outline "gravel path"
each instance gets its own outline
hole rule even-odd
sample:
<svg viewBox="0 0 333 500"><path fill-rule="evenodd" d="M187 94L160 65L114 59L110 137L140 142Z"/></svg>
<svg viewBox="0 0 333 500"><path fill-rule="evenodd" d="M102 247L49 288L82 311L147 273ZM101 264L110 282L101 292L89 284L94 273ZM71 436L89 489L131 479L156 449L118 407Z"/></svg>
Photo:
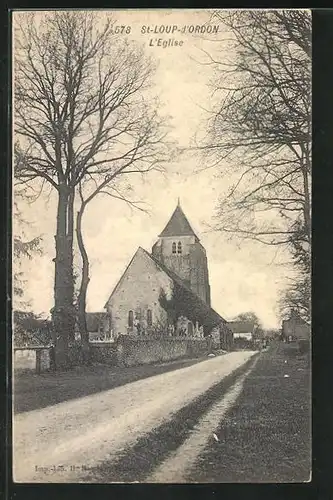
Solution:
<svg viewBox="0 0 333 500"><path fill-rule="evenodd" d="M98 467L101 462L115 458L124 448L132 445L140 438L166 421L172 419L173 414L202 394L247 361L255 352L241 351L211 358L191 366L138 381L100 393L37 410L15 415L13 424L14 478L15 482L74 482L81 480L84 472Z"/></svg>

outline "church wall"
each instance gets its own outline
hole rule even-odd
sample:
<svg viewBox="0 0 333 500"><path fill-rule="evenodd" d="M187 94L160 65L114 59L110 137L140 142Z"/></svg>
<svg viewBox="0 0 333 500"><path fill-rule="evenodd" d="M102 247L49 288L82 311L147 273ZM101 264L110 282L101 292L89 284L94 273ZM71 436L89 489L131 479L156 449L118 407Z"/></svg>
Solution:
<svg viewBox="0 0 333 500"><path fill-rule="evenodd" d="M210 291L208 273L208 267L206 253L202 245L198 242L191 246L190 253L190 263L189 261L190 269L190 281L191 289L203 300L210 305Z"/></svg>
<svg viewBox="0 0 333 500"><path fill-rule="evenodd" d="M190 288L190 258L189 253L191 248L195 241L195 236L175 236L173 237L162 237L153 249L153 255L157 258L167 267L177 274L185 283ZM182 254L175 253L177 254L172 253L172 244L175 242L178 246L178 242L181 242L182 246Z"/></svg>
<svg viewBox="0 0 333 500"><path fill-rule="evenodd" d="M185 283L190 288L203 300L210 305L210 291L207 259L204 247L196 240L194 236L186 236L178 237L174 236L172 237L163 237L154 245L152 251L154 256L159 260L167 267L177 274ZM182 254L176 254L172 253L172 245L175 241L177 245L179 240L182 244Z"/></svg>
<svg viewBox="0 0 333 500"><path fill-rule="evenodd" d="M172 298L173 283L172 279L164 272L155 263L144 250L139 249L132 260L115 289L106 306L107 313L111 324L108 329L112 332L112 338L116 338L120 335L135 335L147 332L153 334L155 327L165 327L165 335L184 335L201 338L203 334L201 325L192 324L185 316L181 316L178 320L177 325L177 331L173 333L167 329L168 315L159 302L161 288L166 294L168 299ZM152 315L152 327L150 328L147 321L147 311L150 310ZM129 312L133 310L133 326L129 327ZM136 318L140 324L140 333L136 327Z"/></svg>
<svg viewBox="0 0 333 500"><path fill-rule="evenodd" d="M166 256L163 258L163 262L166 267L176 273L184 282L186 286L190 287L190 259L189 255L175 255L173 256Z"/></svg>
<svg viewBox="0 0 333 500"><path fill-rule="evenodd" d="M157 321L166 322L168 316L159 303L159 298L161 287L166 292L167 298L171 298L172 288L172 280L163 272L157 267L153 260L149 258L142 249L139 249L125 273L116 288L112 296L107 303L107 311L112 315L112 329L115 334L124 334L131 333L128 328L128 319L129 311L133 311L134 319L136 314L141 315L140 323L143 327L147 327L147 309L152 310L152 321L154 325Z"/></svg>
<svg viewBox="0 0 333 500"><path fill-rule="evenodd" d="M174 256L176 255L172 253L172 243L176 241L176 245L179 241L182 243L182 255L185 255L189 253L191 247L195 242L195 237L193 236L172 236L170 237L165 237L161 238L161 242L163 255L165 257Z"/></svg>

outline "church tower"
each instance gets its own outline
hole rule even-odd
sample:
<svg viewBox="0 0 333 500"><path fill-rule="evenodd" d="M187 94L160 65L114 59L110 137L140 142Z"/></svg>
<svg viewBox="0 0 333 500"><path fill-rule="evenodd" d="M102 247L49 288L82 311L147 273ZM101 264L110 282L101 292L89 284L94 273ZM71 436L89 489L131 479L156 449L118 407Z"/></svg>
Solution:
<svg viewBox="0 0 333 500"><path fill-rule="evenodd" d="M199 239L193 230L180 205L179 199L178 204L169 221L159 236L157 241L153 246L152 251L152 255L168 268L178 275L191 290L210 306L210 290L206 252Z"/></svg>

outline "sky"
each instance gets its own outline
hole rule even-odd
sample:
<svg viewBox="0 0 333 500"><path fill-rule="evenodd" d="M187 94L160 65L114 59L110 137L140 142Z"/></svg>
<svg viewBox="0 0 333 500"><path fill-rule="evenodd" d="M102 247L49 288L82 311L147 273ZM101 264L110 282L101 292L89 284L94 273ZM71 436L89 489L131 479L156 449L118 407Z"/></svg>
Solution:
<svg viewBox="0 0 333 500"><path fill-rule="evenodd" d="M135 180L135 197L145 201L149 214L132 210L123 202L107 197L96 197L87 208L83 225L84 238L91 264L91 279L88 290L87 311L103 311L103 307L129 261L139 246L149 251L170 217L177 204L178 197L185 213L207 252L212 301L212 305L216 311L229 321L242 312L252 311L256 313L266 328L278 327L277 301L280 292L286 284L286 268L281 263L284 257L273 248L255 243L229 241L226 234L213 232L209 229L218 199L229 187L231 179L215 170L200 171L202 164L200 157L185 152L178 160L167 165L165 174L151 172L144 181ZM215 51L214 36L221 35L206 34L200 37L191 33L171 35L141 33L146 30L172 25L180 29L184 26L203 26L209 19L209 11L183 11L174 9L169 11L157 10L117 11L113 13L118 25L130 26L131 32L128 37L144 45L146 52L159 62L155 77L155 90L162 104L161 112L171 116L172 126L172 136L182 148L187 148L198 130L202 128L208 117L207 110L211 104L211 92L209 85L212 74L212 69L197 62L206 60L203 51ZM21 264L26 279L25 298L29 300L34 311L47 316L53 304L54 246L56 200L53 195L48 200L42 196L34 205L24 205L24 216L31 224L25 231L28 237L43 234L43 254ZM172 39L183 42L182 46L157 47L159 37L163 42ZM223 26L212 23L221 30Z"/></svg>

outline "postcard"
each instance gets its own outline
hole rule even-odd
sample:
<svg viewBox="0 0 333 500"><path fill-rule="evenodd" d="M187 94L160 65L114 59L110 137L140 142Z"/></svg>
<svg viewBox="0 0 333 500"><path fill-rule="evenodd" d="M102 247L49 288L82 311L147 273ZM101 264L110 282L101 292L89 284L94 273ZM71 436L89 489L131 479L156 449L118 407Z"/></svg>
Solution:
<svg viewBox="0 0 333 500"><path fill-rule="evenodd" d="M13 342L13 480L18 483L288 483L311 481L311 12L304 10L139 9L135 10L53 10L13 12Z"/></svg>

